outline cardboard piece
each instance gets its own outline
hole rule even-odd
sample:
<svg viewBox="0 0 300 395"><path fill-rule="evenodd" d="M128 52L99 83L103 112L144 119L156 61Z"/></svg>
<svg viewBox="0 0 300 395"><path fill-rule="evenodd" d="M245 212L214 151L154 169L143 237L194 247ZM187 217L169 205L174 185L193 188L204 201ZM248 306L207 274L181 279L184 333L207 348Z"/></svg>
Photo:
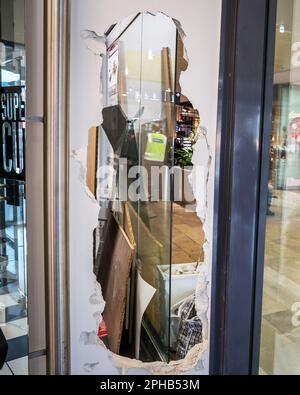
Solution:
<svg viewBox="0 0 300 395"><path fill-rule="evenodd" d="M140 351L141 329L143 317L157 290L149 284L144 281L140 273L138 273L137 280L137 295L136 312L136 316L135 349L136 359L139 360L140 356Z"/></svg>
<svg viewBox="0 0 300 395"><path fill-rule="evenodd" d="M128 285L135 249L113 215L111 215L107 227L104 246L101 258L98 276L98 280L102 288L102 292L106 305L103 315L103 318L107 328L108 336L108 347L114 354L119 354L124 322L126 306Z"/></svg>

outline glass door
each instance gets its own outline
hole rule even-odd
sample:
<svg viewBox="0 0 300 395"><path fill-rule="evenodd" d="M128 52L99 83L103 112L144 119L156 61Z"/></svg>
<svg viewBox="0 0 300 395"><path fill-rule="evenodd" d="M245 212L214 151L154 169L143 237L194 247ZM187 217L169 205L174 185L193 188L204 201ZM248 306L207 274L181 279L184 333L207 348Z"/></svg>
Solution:
<svg viewBox="0 0 300 395"><path fill-rule="evenodd" d="M1 110L0 179L0 327L8 343L8 352L6 364L0 374L27 374L28 368L28 332L27 309L27 276L26 253L26 194L25 171L25 41L24 11L25 5L24 0L1 0L0 5L1 26L0 49L1 62L0 67Z"/></svg>
<svg viewBox="0 0 300 395"><path fill-rule="evenodd" d="M269 157L269 177L265 261L262 331L260 355L260 373L268 375L295 374L300 374L300 241L300 178L300 0L278 0L277 14L275 65L274 76L273 119Z"/></svg>

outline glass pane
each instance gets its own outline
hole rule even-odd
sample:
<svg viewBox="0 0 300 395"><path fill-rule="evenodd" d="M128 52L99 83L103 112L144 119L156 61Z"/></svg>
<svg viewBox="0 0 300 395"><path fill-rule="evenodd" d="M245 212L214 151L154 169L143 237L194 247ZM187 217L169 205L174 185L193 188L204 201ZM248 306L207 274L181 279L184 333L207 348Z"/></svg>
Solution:
<svg viewBox="0 0 300 395"><path fill-rule="evenodd" d="M14 374L26 374L28 369L27 365L28 345L27 298L26 245L26 195L25 172L25 79L24 0L1 0L1 40L0 45L1 67L1 113L0 176L0 326L8 342L9 347L6 367Z"/></svg>
<svg viewBox="0 0 300 395"><path fill-rule="evenodd" d="M199 113L181 91L180 81L181 73L189 67L184 46L184 37L176 22L164 14L139 13L135 17L130 17L108 30L106 64L102 74L104 93L103 123L97 132L96 128L89 130L88 181L90 190L96 194L101 207L99 226L95 234L94 252L95 260L94 270L102 287L105 300L109 300L109 288L105 280L109 275L109 281L117 281L113 272L125 257L119 257L117 266L109 264L115 258L109 255L117 248L113 241L112 222L116 222L127 238L134 252L125 263L130 266L125 275L125 281L118 283L119 291L126 303L125 309L120 316L122 327L118 327L121 339L120 344L113 344L115 309L107 302L103 320L103 338L107 337L108 348L118 354L148 362L184 359L191 348L202 342L202 327L197 319L195 296L200 267L204 259L203 247L205 240L202 224L196 213L196 200L193 194L190 178L193 165L192 158L200 124ZM195 336L190 342L188 335L180 326L183 322ZM98 186L93 185L96 173ZM116 277L122 278L119 270Z"/></svg>
<svg viewBox="0 0 300 395"><path fill-rule="evenodd" d="M173 165L173 153L172 149L175 129L174 124L174 102L177 30L173 21L165 15L159 14L154 17L149 14L143 14L143 32L141 86L141 105L142 109L139 140L140 156L140 164L145 173L143 180L146 194L139 207L139 216L145 230L140 229L138 248L138 252L141 262L141 274L144 280L157 290L144 316L144 328L151 336L165 361L169 359L169 336L170 286L169 277L162 274L165 269L169 270L171 263L171 221L172 205L170 197L170 171Z"/></svg>
<svg viewBox="0 0 300 395"><path fill-rule="evenodd" d="M266 240L265 273L261 349L261 374L275 375L284 374L300 374L300 244L299 240L300 220L300 0L279 0L278 5L274 88L273 111L273 123L270 154L267 233Z"/></svg>

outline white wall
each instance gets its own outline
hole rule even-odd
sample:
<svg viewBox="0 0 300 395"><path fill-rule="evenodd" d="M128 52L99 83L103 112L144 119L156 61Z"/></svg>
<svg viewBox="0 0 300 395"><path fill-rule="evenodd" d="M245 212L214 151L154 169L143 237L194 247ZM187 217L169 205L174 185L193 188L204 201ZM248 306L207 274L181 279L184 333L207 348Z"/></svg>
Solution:
<svg viewBox="0 0 300 395"><path fill-rule="evenodd" d="M70 114L71 150L85 150L88 140L88 131L91 126L101 124L100 70L101 66L101 58L88 51L84 42L79 36L84 29L95 30L100 36L111 25L138 11L161 11L180 21L187 36L185 44L189 57L189 68L182 76L181 84L184 93L199 111L203 124L209 131L208 140L213 155L215 150L220 38L221 10L221 0L187 0L182 2L171 0L128 0L72 0L71 63L71 108ZM79 340L83 331L90 334L97 329L93 315L101 311L102 306L90 303L90 298L95 292L95 280L92 270L92 233L97 224L98 206L86 193L83 186L81 164L72 158L71 163L70 229L71 339L71 365L73 374L115 374L120 373L113 363L111 354L97 345L85 345ZM214 177L210 176L208 191L207 236L212 241L212 235L214 192ZM209 243L207 255L209 276L212 252ZM131 374L145 374L145 369L127 371ZM208 374L208 355L206 355L205 368L200 374ZM214 175L214 157L210 174ZM89 336L89 343L93 343L93 336ZM82 151L82 160L84 160L84 151Z"/></svg>

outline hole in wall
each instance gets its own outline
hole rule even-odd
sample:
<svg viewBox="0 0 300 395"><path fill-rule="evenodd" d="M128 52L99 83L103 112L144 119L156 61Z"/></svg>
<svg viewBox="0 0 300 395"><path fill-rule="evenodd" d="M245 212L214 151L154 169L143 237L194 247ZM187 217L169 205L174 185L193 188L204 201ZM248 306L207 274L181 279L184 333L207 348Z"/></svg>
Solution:
<svg viewBox="0 0 300 395"><path fill-rule="evenodd" d="M158 362L166 364L187 359L196 350L197 357L190 360L195 363L201 358L208 336L208 322L206 314L208 309L207 282L205 272L205 216L197 215L197 197L204 199L210 159L206 136L200 126L200 114L185 95L180 82L181 74L189 69L184 43L185 36L179 22L161 13L141 13L113 26L101 37L90 31L83 32L82 39L89 41L88 48L94 50L96 41L105 44L105 53L101 53L102 61L103 125L90 128L87 156L87 187L100 206L99 224L94 233L94 273L101 287L102 295L106 303L102 313L96 314L97 332L93 333L93 344L99 339L115 355L147 363ZM196 151L204 146L206 161L197 163ZM193 175L195 168L203 183L195 186ZM124 358L117 360L121 365L126 362Z"/></svg>

